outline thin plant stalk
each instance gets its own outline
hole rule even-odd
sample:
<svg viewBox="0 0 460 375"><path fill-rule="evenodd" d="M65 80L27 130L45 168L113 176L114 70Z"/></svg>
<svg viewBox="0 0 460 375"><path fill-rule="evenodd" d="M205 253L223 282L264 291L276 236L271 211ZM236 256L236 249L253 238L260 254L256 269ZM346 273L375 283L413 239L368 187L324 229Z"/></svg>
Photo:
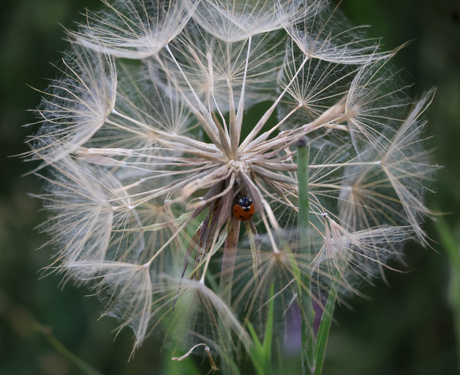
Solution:
<svg viewBox="0 0 460 375"><path fill-rule="evenodd" d="M231 295L233 276L235 264L237 250L239 238L240 226L240 221L232 215L230 219L230 228L226 239L222 262L222 269L221 273L220 286L222 293L222 299L229 304L231 304Z"/></svg>
<svg viewBox="0 0 460 375"><path fill-rule="evenodd" d="M82 374L91 375L102 375L101 373L94 369L87 363L70 351L56 338L51 329L51 328L35 322L35 327L36 331L42 334L47 340L61 355L72 363L80 370Z"/></svg>
<svg viewBox="0 0 460 375"><path fill-rule="evenodd" d="M337 282L334 281L322 314L320 323L315 336L314 325L315 311L313 305L313 300L308 293L302 293L301 299L302 323L301 339L302 341L302 374L308 374L321 375L324 361L328 338L332 321L333 313L337 297ZM309 174L308 169L308 148L304 139L297 142L298 149L297 160L298 166L297 175L299 186L299 209L300 249L303 254L310 254L309 229L309 199L308 178ZM310 278L311 275L306 275L302 277L302 283L308 291L311 285Z"/></svg>
<svg viewBox="0 0 460 375"><path fill-rule="evenodd" d="M227 305L231 306L232 288L234 272L238 246L240 230L240 221L238 220L232 215L229 219L229 230L225 241L225 245L223 251L220 282L219 287L221 291L221 295L222 299ZM222 371L224 375L228 375L232 374L239 375L239 370L232 356L231 355L222 360ZM226 323L220 320L219 325L225 325Z"/></svg>
<svg viewBox="0 0 460 375"><path fill-rule="evenodd" d="M309 233L309 200L308 177L308 148L305 139L300 139L297 144L297 170L299 202L299 215L298 220L300 247L301 254L310 254ZM300 290L301 296L300 301L301 305L302 319L301 335L302 347L301 357L303 374L313 373L315 367L314 350L314 334L313 329L314 315L313 302L310 295ZM311 283L310 279L310 275L305 275L301 277L301 282L306 290L310 290Z"/></svg>

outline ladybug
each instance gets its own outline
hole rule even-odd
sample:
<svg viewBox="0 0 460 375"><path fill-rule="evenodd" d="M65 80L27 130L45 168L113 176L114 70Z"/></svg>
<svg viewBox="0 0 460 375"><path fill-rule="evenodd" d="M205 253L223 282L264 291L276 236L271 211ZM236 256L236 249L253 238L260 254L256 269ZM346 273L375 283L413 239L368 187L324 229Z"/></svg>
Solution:
<svg viewBox="0 0 460 375"><path fill-rule="evenodd" d="M244 196L238 200L238 203L234 205L233 210L234 217L241 221L247 221L251 219L255 212L255 207L251 198L247 196Z"/></svg>

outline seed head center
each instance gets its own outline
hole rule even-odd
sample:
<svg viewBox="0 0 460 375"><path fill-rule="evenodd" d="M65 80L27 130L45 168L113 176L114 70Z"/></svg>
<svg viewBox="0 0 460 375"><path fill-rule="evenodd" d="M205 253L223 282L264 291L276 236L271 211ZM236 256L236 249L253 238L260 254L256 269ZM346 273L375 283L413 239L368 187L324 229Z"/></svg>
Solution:
<svg viewBox="0 0 460 375"><path fill-rule="evenodd" d="M232 172L237 173L241 172L242 173L248 173L249 171L249 166L247 162L238 160L231 160L228 162L228 166L231 171L232 169Z"/></svg>

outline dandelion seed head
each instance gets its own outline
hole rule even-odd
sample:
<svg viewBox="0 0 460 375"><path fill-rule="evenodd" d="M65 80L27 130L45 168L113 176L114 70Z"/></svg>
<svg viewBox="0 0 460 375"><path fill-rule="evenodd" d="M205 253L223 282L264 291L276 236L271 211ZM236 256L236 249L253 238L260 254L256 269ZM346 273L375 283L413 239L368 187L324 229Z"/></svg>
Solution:
<svg viewBox="0 0 460 375"><path fill-rule="evenodd" d="M87 15L87 22L69 33L70 47L58 69L60 73L45 92L37 112L36 134L30 138L28 158L40 162L34 171L46 181L46 189L40 196L50 219L43 225L57 251L49 268L93 289L107 307L106 313L133 330L135 350L151 332L160 332L166 344L178 345L187 352L195 346L208 347L225 358L251 346L246 323L251 321L262 338L269 304L275 303L276 318L280 323L299 302L299 295L306 292L320 307L332 286L337 284L341 294L359 293L360 284L383 274L391 259L402 260L402 243L412 239L427 244L421 224L431 212L424 204L424 194L437 167L431 165L424 139L425 115L434 93L433 89L414 102L410 97L391 60L396 51L382 52L378 40L367 39L364 29L353 27L337 9L332 9L328 1L266 0L251 2L245 0L103 1L106 9ZM298 142L301 138L308 153L309 228L304 233L299 223ZM250 197L255 214L243 223L231 214L234 206L243 197ZM302 240L307 237L312 251L305 253Z"/></svg>

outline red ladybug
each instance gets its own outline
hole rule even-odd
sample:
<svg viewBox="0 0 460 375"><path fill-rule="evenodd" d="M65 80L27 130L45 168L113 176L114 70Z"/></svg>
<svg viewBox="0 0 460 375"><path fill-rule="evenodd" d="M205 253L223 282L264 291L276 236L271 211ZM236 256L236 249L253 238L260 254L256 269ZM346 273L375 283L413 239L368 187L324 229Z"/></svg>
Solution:
<svg viewBox="0 0 460 375"><path fill-rule="evenodd" d="M247 196L243 196L245 197L240 198L237 204L234 205L233 209L233 213L236 218L241 221L246 221L251 219L255 212L255 207L253 203L252 199Z"/></svg>

